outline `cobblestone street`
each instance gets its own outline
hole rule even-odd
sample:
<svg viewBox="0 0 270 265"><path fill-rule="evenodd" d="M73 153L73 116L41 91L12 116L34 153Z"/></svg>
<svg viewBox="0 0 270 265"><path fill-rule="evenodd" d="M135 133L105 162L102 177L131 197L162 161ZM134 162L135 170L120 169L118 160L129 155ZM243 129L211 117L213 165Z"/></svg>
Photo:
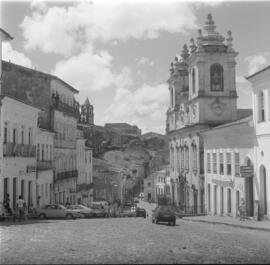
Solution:
<svg viewBox="0 0 270 265"><path fill-rule="evenodd" d="M110 219L91 219L28 221L28 223L2 224L0 228L1 234L1 242L0 251L2 264L11 263L127 263L270 263L270 233L225 226L191 222L178 219L176 227L165 224L152 224L150 218L112 218Z"/></svg>

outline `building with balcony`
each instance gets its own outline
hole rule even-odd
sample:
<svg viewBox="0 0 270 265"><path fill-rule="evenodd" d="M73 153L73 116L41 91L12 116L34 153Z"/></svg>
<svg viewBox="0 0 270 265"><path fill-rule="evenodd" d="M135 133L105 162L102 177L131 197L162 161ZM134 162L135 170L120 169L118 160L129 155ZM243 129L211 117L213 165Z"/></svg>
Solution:
<svg viewBox="0 0 270 265"><path fill-rule="evenodd" d="M251 217L254 216L254 163L255 159L253 149L256 144L255 131L253 126L252 115L240 120L222 125L202 133L204 141L204 152L205 184L205 210L209 215L230 216L235 217L239 216L239 202L244 197L246 206L246 214Z"/></svg>
<svg viewBox="0 0 270 265"><path fill-rule="evenodd" d="M83 204L89 206L93 205L92 204L93 198L93 165L92 150L88 147L85 146L85 141L87 140L82 137L78 137L83 135L83 133L79 134L77 134L77 140L76 147L77 145L76 151L77 149L77 164L78 176L76 189L77 197L77 203L79 204ZM76 130L79 131L81 130Z"/></svg>
<svg viewBox="0 0 270 265"><path fill-rule="evenodd" d="M36 189L37 197L37 201L40 206L53 203L54 197L53 189L54 179L53 180L54 172L54 132L50 131L40 128L38 128L37 133L37 155L36 153L37 163L36 167L37 173L37 184Z"/></svg>
<svg viewBox="0 0 270 265"><path fill-rule="evenodd" d="M36 140L38 115L39 109L24 103L8 96L1 96L1 115L0 119L1 125L1 142L3 146L1 153L2 161L0 179L0 200L3 201L4 197L7 193L10 195L10 206L14 211L16 208L16 202L20 194L26 202L28 207L31 205L36 206Z"/></svg>
<svg viewBox="0 0 270 265"><path fill-rule="evenodd" d="M195 41L192 37L189 49L185 44L180 56L175 56L175 60L171 65L169 82L170 104L167 114L167 123L166 128L169 139L170 157L170 174L172 179L173 193L173 203L184 205L188 209L192 208L199 213L204 210L205 201L204 200L204 142L200 132L208 130L216 126L234 121L242 118L251 114L250 112L237 109L237 95L235 83L235 58L238 53L232 48L232 34L230 30L225 42L225 38L215 30L216 27L211 14L209 14L203 30L198 30L198 36Z"/></svg>
<svg viewBox="0 0 270 265"><path fill-rule="evenodd" d="M252 83L253 114L253 119L256 136L256 143L254 147L255 156L254 167L255 174L254 183L254 198L256 203L259 207L259 219L270 219L270 66L269 66L253 74L246 78Z"/></svg>

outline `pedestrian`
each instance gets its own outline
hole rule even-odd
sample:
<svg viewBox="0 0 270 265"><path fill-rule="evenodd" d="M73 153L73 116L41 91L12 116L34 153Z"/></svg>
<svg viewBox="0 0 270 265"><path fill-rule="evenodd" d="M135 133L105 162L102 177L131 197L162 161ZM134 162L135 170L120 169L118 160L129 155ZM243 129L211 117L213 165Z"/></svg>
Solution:
<svg viewBox="0 0 270 265"><path fill-rule="evenodd" d="M105 218L106 216L108 219L109 215L109 207L107 203L105 203L104 210L105 214Z"/></svg>
<svg viewBox="0 0 270 265"><path fill-rule="evenodd" d="M19 217L19 221L21 221L21 218L24 217L25 205L26 204L24 200L23 200L21 195L20 195L18 200L17 201L17 206Z"/></svg>
<svg viewBox="0 0 270 265"><path fill-rule="evenodd" d="M241 199L239 207L240 219L240 221L244 221L245 219L245 217L246 207L244 198L241 198Z"/></svg>
<svg viewBox="0 0 270 265"><path fill-rule="evenodd" d="M8 213L8 214L12 215L12 211L10 207L10 200L9 195L10 194L6 193L3 203L5 208Z"/></svg>

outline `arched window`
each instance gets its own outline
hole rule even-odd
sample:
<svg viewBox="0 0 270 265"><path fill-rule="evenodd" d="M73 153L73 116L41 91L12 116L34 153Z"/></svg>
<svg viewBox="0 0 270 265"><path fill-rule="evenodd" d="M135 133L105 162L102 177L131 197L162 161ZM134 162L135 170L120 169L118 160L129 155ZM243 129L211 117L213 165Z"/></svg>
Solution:
<svg viewBox="0 0 270 265"><path fill-rule="evenodd" d="M210 69L211 87L211 91L222 91L224 90L223 77L223 67L219 64L213 64Z"/></svg>
<svg viewBox="0 0 270 265"><path fill-rule="evenodd" d="M193 95L196 91L196 73L194 67L192 70L192 89Z"/></svg>

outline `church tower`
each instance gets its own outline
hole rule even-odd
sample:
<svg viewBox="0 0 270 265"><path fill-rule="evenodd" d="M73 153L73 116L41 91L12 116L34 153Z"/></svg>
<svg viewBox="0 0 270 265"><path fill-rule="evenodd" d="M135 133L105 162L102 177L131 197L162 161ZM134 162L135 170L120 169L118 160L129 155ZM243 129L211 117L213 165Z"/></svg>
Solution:
<svg viewBox="0 0 270 265"><path fill-rule="evenodd" d="M236 103L237 97L235 81L235 58L238 54L232 47L232 36L231 31L228 31L227 44L224 43L225 38L217 32L215 30L216 27L211 14L209 14L203 30L199 29L198 32L198 36L195 43L194 39L191 39L189 63L189 102L188 107L190 122L190 124L200 123L219 124L229 122L237 119L237 107Z"/></svg>
<svg viewBox="0 0 270 265"><path fill-rule="evenodd" d="M90 104L88 97L87 97L84 104L81 107L81 115L80 119L81 123L90 124L94 124L94 120L93 105Z"/></svg>

